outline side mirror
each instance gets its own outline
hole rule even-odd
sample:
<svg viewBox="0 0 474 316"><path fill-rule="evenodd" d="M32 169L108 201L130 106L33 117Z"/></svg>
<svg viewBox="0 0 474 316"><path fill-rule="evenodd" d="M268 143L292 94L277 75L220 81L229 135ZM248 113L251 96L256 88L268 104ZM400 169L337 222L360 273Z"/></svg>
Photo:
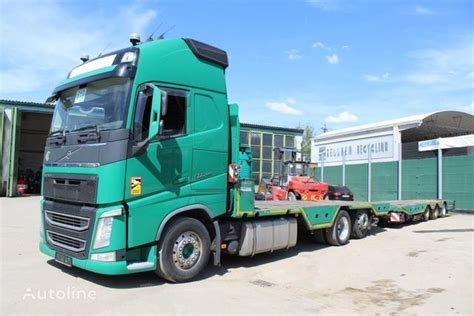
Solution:
<svg viewBox="0 0 474 316"><path fill-rule="evenodd" d="M162 117L166 116L168 107L168 93L165 91L161 90L161 117Z"/></svg>
<svg viewBox="0 0 474 316"><path fill-rule="evenodd" d="M148 138L150 140L159 135L160 131L160 125L162 114L162 92L158 87L154 86L153 91L152 105L150 121L150 126Z"/></svg>
<svg viewBox="0 0 474 316"><path fill-rule="evenodd" d="M161 120L162 114L162 104L163 94L161 90L156 86L151 84L147 84L145 88L151 88L153 97L152 98L152 105L149 122L150 122L148 137L142 141L133 146L132 156L136 156L140 155L144 153L149 144L151 140L157 136L162 133L163 127L163 121Z"/></svg>

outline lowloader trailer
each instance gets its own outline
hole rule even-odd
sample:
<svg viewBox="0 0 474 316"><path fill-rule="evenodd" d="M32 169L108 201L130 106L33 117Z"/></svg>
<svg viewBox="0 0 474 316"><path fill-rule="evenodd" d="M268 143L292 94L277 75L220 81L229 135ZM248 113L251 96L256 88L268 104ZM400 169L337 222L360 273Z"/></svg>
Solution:
<svg viewBox="0 0 474 316"><path fill-rule="evenodd" d="M350 238L363 238L377 221L384 223L417 219L426 220L444 216L455 205L447 200L393 201L375 203L332 201L254 201L255 184L251 177L252 172L251 153L239 144L240 125L237 104L228 104L225 76L228 61L226 52L193 39L170 39L141 42L137 36L132 36L130 47L90 59L84 56L82 64L71 70L66 80L57 86L48 101L57 103L44 155L41 209L40 250L60 263L102 274L114 275L153 271L170 282L185 282L193 279L205 268L212 256L214 265L219 265L222 253L240 256L248 256L296 246L298 232L312 235L315 240L337 246L346 245Z"/></svg>

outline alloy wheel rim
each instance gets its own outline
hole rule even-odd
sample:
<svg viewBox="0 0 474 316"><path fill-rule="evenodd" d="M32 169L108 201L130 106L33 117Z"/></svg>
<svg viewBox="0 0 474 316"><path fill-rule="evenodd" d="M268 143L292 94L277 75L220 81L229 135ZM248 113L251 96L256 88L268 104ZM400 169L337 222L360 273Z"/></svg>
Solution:
<svg viewBox="0 0 474 316"><path fill-rule="evenodd" d="M337 225L337 233L340 240L342 241L346 240L349 234L349 220L345 217L341 217L341 218Z"/></svg>
<svg viewBox="0 0 474 316"><path fill-rule="evenodd" d="M191 231L186 231L179 235L174 244L173 249L173 261L176 267L182 270L188 270L195 266L199 260L201 256L202 242L199 236L195 233Z"/></svg>
<svg viewBox="0 0 474 316"><path fill-rule="evenodd" d="M358 218L357 224L360 229L366 229L368 226L369 222L369 218L367 214L368 213L362 213Z"/></svg>

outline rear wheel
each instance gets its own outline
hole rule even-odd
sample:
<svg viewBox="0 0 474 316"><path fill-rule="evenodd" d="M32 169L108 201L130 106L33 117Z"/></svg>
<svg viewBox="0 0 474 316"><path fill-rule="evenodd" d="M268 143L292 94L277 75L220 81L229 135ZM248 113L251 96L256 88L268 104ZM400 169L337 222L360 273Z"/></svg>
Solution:
<svg viewBox="0 0 474 316"><path fill-rule="evenodd" d="M439 215L439 207L437 206L436 205L434 209L431 209L429 217L432 220L437 219Z"/></svg>
<svg viewBox="0 0 474 316"><path fill-rule="evenodd" d="M447 209L446 204L443 204L439 213L439 217L445 217L447 214Z"/></svg>
<svg viewBox="0 0 474 316"><path fill-rule="evenodd" d="M325 230L325 236L328 243L335 246L341 246L347 244L349 240L351 233L351 220L349 215L347 211L341 210L336 217L333 226Z"/></svg>
<svg viewBox="0 0 474 316"><path fill-rule="evenodd" d="M427 206L424 213L423 214L422 219L423 221L427 221L431 218L430 217L431 210L429 206Z"/></svg>
<svg viewBox="0 0 474 316"><path fill-rule="evenodd" d="M352 224L352 234L351 234L353 238L360 239L366 237L368 233L370 227L371 219L369 214L368 211L362 210L358 210L360 211L357 211L354 217Z"/></svg>
<svg viewBox="0 0 474 316"><path fill-rule="evenodd" d="M210 254L210 236L205 226L199 221L193 218L183 218L178 219L167 228L164 235L158 255L159 257L159 266L156 271L159 276L171 282L184 282L189 281L198 275L206 266L208 262Z"/></svg>

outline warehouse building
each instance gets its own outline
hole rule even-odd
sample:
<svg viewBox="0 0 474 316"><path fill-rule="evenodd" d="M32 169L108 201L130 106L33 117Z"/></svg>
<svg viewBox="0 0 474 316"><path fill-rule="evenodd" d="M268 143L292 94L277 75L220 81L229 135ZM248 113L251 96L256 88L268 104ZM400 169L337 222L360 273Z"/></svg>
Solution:
<svg viewBox="0 0 474 316"><path fill-rule="evenodd" d="M51 104L4 100L0 100L0 147L2 151L0 170L1 179L0 186L0 196L17 196L17 184L26 182L28 193L39 193L41 174L41 168L43 160L44 148L49 130L54 108ZM251 146L254 159L254 176L258 183L262 177L270 178L277 172L278 164L274 160L273 147L299 147L303 133L303 129L297 129L249 124L242 123L240 138L243 146Z"/></svg>
<svg viewBox="0 0 474 316"><path fill-rule="evenodd" d="M442 111L426 114L413 116L327 132L316 137L312 144L312 161L319 163L316 176L326 182L348 186L354 193L356 201L372 201L406 199L442 198L455 200L457 209L474 210L474 116L468 113L456 111Z"/></svg>
<svg viewBox="0 0 474 316"><path fill-rule="evenodd" d="M53 112L53 108L50 104L4 100L0 100L0 147L2 150L0 169L0 196L14 196L17 192L17 184L21 184L28 187L23 189L29 193L40 194L41 175L44 151L46 140L48 134Z"/></svg>
<svg viewBox="0 0 474 316"><path fill-rule="evenodd" d="M288 128L253 124L241 123L240 142L242 146L248 146L252 148L253 166L253 174L252 176L258 184L262 178L266 179L270 179L279 172L279 163L273 149L280 147L287 147L296 148L300 150L302 138L304 131L303 129L295 128Z"/></svg>

